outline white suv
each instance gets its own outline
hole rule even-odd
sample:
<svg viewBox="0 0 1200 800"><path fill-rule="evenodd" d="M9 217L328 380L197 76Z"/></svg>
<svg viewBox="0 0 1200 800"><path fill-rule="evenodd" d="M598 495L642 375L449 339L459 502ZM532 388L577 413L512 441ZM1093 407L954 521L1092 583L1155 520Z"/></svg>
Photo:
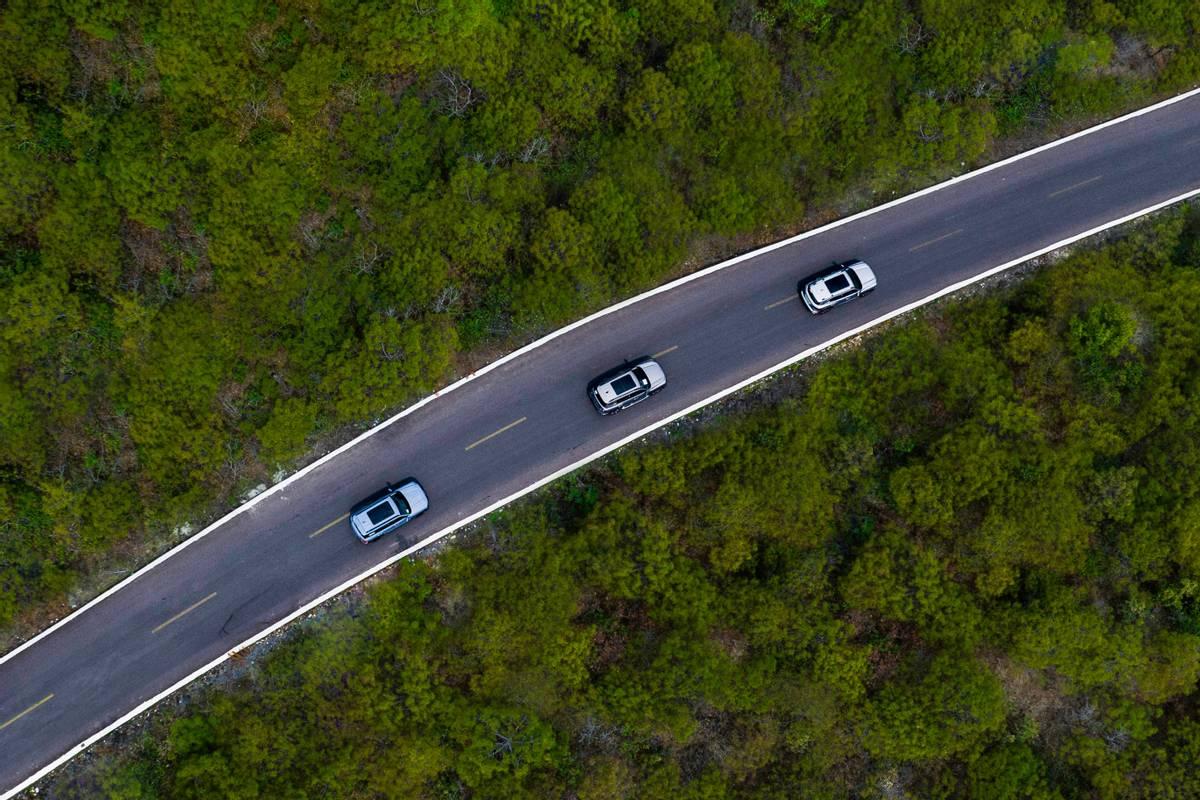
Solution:
<svg viewBox="0 0 1200 800"><path fill-rule="evenodd" d="M428 498L422 486L413 478L408 478L397 485L387 483L384 488L361 501L352 508L349 517L350 526L355 534L362 542L367 543L393 531L428 509Z"/></svg>
<svg viewBox="0 0 1200 800"><path fill-rule="evenodd" d="M587 393L589 398L598 412L603 415L615 413L638 403L662 390L666 384L665 373L659 364L647 355L601 374L588 384Z"/></svg>
<svg viewBox="0 0 1200 800"><path fill-rule="evenodd" d="M869 265L859 259L835 264L799 282L797 288L803 302L813 314L817 314L866 294L875 289L877 283L875 275Z"/></svg>

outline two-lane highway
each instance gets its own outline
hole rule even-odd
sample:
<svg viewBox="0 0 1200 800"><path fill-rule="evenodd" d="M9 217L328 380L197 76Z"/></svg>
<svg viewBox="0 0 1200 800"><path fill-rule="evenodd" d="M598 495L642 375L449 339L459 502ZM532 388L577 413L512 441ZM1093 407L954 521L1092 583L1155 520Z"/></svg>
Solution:
<svg viewBox="0 0 1200 800"><path fill-rule="evenodd" d="M14 789L126 714L303 606L435 533L441 533L527 487L679 412L861 325L1002 265L1169 200L1200 191L1200 95L1192 95L872 212L851 218L637 300L562 333L422 406L276 491L34 642L0 659L0 792ZM408 475L418 477L430 495L431 509L397 534L364 546L350 533L345 514L352 504L384 483ZM629 357L656 353L669 376L666 391L620 415L600 418L584 395L588 379ZM877 292L819 317L810 316L796 297L796 279L832 262L855 256L870 262L879 279Z"/></svg>

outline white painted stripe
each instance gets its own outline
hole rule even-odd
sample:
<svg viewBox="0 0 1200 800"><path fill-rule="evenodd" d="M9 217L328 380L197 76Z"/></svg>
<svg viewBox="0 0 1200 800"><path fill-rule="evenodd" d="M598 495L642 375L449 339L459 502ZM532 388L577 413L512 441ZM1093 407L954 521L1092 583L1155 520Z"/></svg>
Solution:
<svg viewBox="0 0 1200 800"><path fill-rule="evenodd" d="M270 496L280 491L337 456L434 400L491 371L577 328L650 297L772 251L894 207L1104 129L1169 106L1200 94L1200 87L1186 92L972 171L891 201L697 271L615 304L556 330L506 355L417 402L347 442L256 496L157 558L54 624L0 657L0 665L132 582L142 575Z"/></svg>
<svg viewBox="0 0 1200 800"><path fill-rule="evenodd" d="M909 249L909 252L915 252L924 248L943 241L963 232L963 228L960 228L927 241L921 243Z"/></svg>
<svg viewBox="0 0 1200 800"><path fill-rule="evenodd" d="M197 608L210 600L218 594L214 592L195 603L152 629L151 633L156 633L166 627L177 621Z"/></svg>
<svg viewBox="0 0 1200 800"><path fill-rule="evenodd" d="M3 730L26 716L53 698L55 695L51 693L0 725L0 730Z"/></svg>
<svg viewBox="0 0 1200 800"><path fill-rule="evenodd" d="M0 657L0 665L5 662L224 524L349 449L435 399L456 389L474 379L583 325L647 298L747 260L956 184L1082 137L1196 96L1200 88L1194 89L1094 126L889 202L695 272L603 309L553 332L495 361L423 399L349 441L248 501L126 578L69 615ZM424 540L419 544L311 602L261 633L234 648L231 652L243 649L321 603L394 562L460 527L641 435L787 366L880 322L1034 257L1149 213L1197 195L1199 190L1178 196L1020 258L951 287L808 351L730 389L714 396L545 479L469 518ZM0 796L0 800L7 800L130 719L225 660L226 655L201 668L74 747L13 789Z"/></svg>
<svg viewBox="0 0 1200 800"><path fill-rule="evenodd" d="M7 800L128 721L228 659L231 654L247 648L351 587L451 533L575 470L647 434L836 344L944 296L1037 257L1169 206L1200 195L1200 189L1195 189L1029 253L940 290L926 297L894 310L783 361L634 433L549 475L434 534L328 591L174 684L75 746L14 788L0 796L0 800Z"/></svg>
<svg viewBox="0 0 1200 800"><path fill-rule="evenodd" d="M349 513L347 513L326 524L314 532L310 534L308 538L314 538L328 530L339 523L344 521L349 518Z"/></svg>
<svg viewBox="0 0 1200 800"><path fill-rule="evenodd" d="M477 440L464 448L464 451L468 451L492 439L513 428L527 420L527 417L524 416L511 423Z"/></svg>
<svg viewBox="0 0 1200 800"><path fill-rule="evenodd" d="M1102 179L1104 175L1098 175L1062 189L1050 193L1047 197L1052 198L1075 190L1091 184Z"/></svg>

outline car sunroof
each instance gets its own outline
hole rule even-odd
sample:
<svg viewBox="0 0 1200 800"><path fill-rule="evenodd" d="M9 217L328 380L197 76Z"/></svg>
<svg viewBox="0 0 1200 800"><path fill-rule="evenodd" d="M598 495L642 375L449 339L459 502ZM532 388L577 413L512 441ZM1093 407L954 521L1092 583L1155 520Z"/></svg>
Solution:
<svg viewBox="0 0 1200 800"><path fill-rule="evenodd" d="M618 396L623 395L635 388L636 384L634 379L631 375L627 374L613 381L611 385L613 392Z"/></svg>
<svg viewBox="0 0 1200 800"><path fill-rule="evenodd" d="M390 502L386 500L368 509L367 514L372 525L378 525L390 519L394 514L393 508Z"/></svg>
<svg viewBox="0 0 1200 800"><path fill-rule="evenodd" d="M840 273L826 280L826 288L832 293L843 291L850 286L850 282L845 273Z"/></svg>

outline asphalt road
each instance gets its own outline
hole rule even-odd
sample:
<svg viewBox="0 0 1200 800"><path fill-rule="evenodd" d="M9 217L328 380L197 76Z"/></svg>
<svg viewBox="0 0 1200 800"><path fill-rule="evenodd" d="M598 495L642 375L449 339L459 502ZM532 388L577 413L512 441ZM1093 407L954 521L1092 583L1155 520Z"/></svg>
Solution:
<svg viewBox="0 0 1200 800"><path fill-rule="evenodd" d="M0 665L0 794L13 788L90 735L304 604L410 545L648 425L851 328L1010 260L1200 187L1200 94L680 285L583 325L438 398L266 499ZM391 480L412 474L422 481L431 499L431 511L388 538L366 546L356 541L342 516L354 502ZM665 392L619 415L602 419L585 398L586 381L627 357L658 353L669 378ZM834 260L862 257L876 269L879 290L821 317L811 317L795 296L796 279Z"/></svg>

